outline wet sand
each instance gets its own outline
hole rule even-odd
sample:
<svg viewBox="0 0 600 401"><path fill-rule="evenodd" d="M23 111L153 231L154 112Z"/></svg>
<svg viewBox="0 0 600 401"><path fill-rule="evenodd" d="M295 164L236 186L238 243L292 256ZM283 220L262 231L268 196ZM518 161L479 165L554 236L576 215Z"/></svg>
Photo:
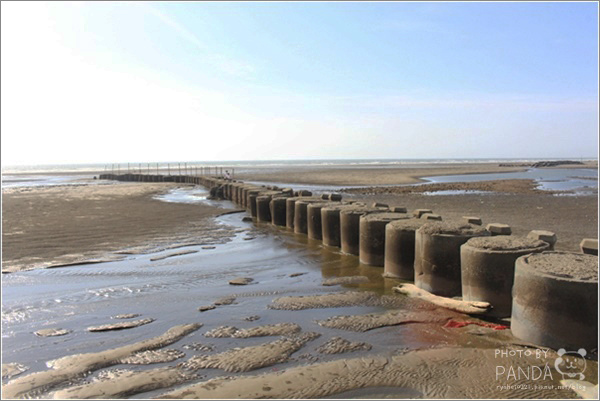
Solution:
<svg viewBox="0 0 600 401"><path fill-rule="evenodd" d="M244 214L227 216L227 221L240 225L222 227L211 218L224 211L205 205L170 204L151 199L174 184L116 184L100 188L81 188L79 195L72 188L44 189L40 192L5 194L13 202L3 215L27 206L36 217L22 222L9 218L3 230L22 241L2 250L17 249L28 241L35 241L10 260L12 266L35 267L73 253L88 257L88 252L126 256L184 242L213 243L216 249L193 252L167 252L119 262L98 264L99 274L117 275L123 269L123 279L158 276L157 289L126 298L100 291L98 303L85 308L86 294L60 299L63 304L71 303L75 314L70 317L58 310L46 324L57 324L74 332L65 336L40 338L26 332L8 333L8 344L19 344L3 366L3 393L4 397L75 398L364 398L575 398L575 391L557 388L562 377L552 367L557 354L550 350L540 350L513 338L509 331L475 326L446 328L447 321L486 322L421 301L392 293L399 280L381 278L382 269L361 265L355 257L270 225L240 223ZM511 224L516 234L533 229L554 229L559 239L557 247L577 248L581 234L596 237L597 197L564 197L529 192L508 194L443 196L398 193L349 193L344 196L409 208L430 208L447 218L475 214L485 221ZM102 324L117 314L156 319L152 323L120 331L89 333L85 328ZM498 365L506 369L544 367L548 364L553 376L537 380L498 376ZM50 241L55 228L72 240L54 242L41 261L27 259L39 255L35 242ZM37 340L30 349L41 354L36 361L19 360L20 336ZM538 359L534 353L522 358L498 358L497 350L548 352ZM52 276L79 277L83 268L75 267L48 271ZM589 359L585 378L595 383L598 363ZM86 213L101 216L98 227L90 219L85 227L70 221L87 220ZM70 233L72 229L84 237L99 230L104 239L99 243ZM239 277L255 278L247 286L232 286L228 282ZM61 208L69 223L42 211ZM84 267L91 281L96 265ZM30 271L14 275L26 281ZM63 196L72 199L57 207ZM202 304L214 307L199 313ZM17 316L21 311L11 307L9 312ZM210 270L224 264L227 270ZM226 242L237 233L237 242ZM42 302L40 316L48 306ZM164 277L157 273L166 268Z"/></svg>
<svg viewBox="0 0 600 401"><path fill-rule="evenodd" d="M97 262L122 258L122 253L134 253L194 241L210 244L217 242L228 234L218 230L207 217L216 216L224 210L200 204L167 203L152 198L177 187L174 183L125 183L104 181L95 185L16 188L4 189L2 195L2 272L11 272L41 267L54 267L62 265Z"/></svg>
<svg viewBox="0 0 600 401"><path fill-rule="evenodd" d="M244 181L259 181L298 184L343 185L355 185L366 186L411 184L425 181L421 177L435 176L492 173L503 173L527 170L528 166L524 164L505 167L495 163L438 163L434 164L426 164L388 165L384 166L352 165L330 167L324 166L289 167L283 166L276 169L268 168L255 168L241 173L237 173L235 178ZM558 166L562 168L598 168L597 162L587 162L582 165L570 165Z"/></svg>

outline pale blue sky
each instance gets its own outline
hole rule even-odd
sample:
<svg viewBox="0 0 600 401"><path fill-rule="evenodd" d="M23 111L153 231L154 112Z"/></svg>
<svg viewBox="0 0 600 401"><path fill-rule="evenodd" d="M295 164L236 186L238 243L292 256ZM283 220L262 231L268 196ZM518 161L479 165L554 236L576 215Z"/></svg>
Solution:
<svg viewBox="0 0 600 401"><path fill-rule="evenodd" d="M104 2L86 3L2 2L2 164L33 163L117 162L343 158L598 157L598 3L311 3L240 3Z"/></svg>

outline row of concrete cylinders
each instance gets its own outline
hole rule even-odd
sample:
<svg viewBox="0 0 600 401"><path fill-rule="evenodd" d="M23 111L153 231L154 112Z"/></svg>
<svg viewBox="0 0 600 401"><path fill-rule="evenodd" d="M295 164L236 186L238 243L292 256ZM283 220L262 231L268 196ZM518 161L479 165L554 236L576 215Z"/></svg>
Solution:
<svg viewBox="0 0 600 401"><path fill-rule="evenodd" d="M103 174L99 178L126 181L159 182L176 182L198 184L210 188L211 196L230 200L248 210L255 220L290 229L329 246L338 247L345 253L358 256L361 263L373 266L383 266L385 277L413 280L417 286L434 294L448 297L461 296L468 301L486 301L493 305L490 315L494 317L511 317L511 329L517 337L535 344L557 348L562 347L593 348L597 347L597 281L566 281L539 274L528 265L528 258L534 254L567 257L568 263L577 263L585 258L594 258L597 273L597 257L573 253L555 252L543 252L552 249L555 238L545 238L550 243L532 241L522 249L494 252L476 246L475 242L493 233L470 225L471 231L440 235L426 231L428 221L422 217L436 220L441 218L425 209L416 209L411 220L404 209L375 204L370 207L357 202L342 202L338 193L314 198L310 192L255 185L209 177L126 174L121 175Z"/></svg>
<svg viewBox="0 0 600 401"><path fill-rule="evenodd" d="M430 210L422 209L415 210L411 219L404 208L390 208L376 204L370 206L357 202L342 202L339 193L315 197L308 191L295 191L291 189L214 180L211 191L247 209L256 221L287 228L329 246L341 248L342 252L358 256L362 264L384 267L384 277L413 280L416 286L437 295L448 297L462 296L466 301L486 301L492 304L491 317L512 317L511 329L517 337L541 345L556 347L590 347L597 342L597 283L579 283L573 289L562 283L545 283L540 287L532 289L531 282L539 283L540 277L529 274L523 256L552 250L553 242L526 239L527 247L518 250L494 252L471 245L470 239L491 236L490 232L480 227L465 223L466 232L437 235L422 228L432 221L421 217L431 217ZM540 312L540 299L547 296L543 291L549 287L554 297L566 290L558 299L547 299L547 311ZM555 325L562 320L570 327L579 326L578 330L563 330ZM515 282L515 268L522 283ZM569 303L576 298L577 304Z"/></svg>
<svg viewBox="0 0 600 401"><path fill-rule="evenodd" d="M210 188L215 179L210 177L183 175L169 175L147 174L133 174L135 173L117 174L108 173L106 174L100 174L99 179L115 180L119 181L136 182L165 182L186 183L200 185Z"/></svg>

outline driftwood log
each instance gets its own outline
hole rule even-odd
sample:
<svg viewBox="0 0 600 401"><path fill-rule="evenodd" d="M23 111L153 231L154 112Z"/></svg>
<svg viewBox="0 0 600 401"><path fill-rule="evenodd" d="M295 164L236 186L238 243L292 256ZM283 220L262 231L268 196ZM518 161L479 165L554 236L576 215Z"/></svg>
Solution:
<svg viewBox="0 0 600 401"><path fill-rule="evenodd" d="M392 287L394 292L403 294L415 298L419 298L439 306L445 308L462 313L469 314L483 314L489 311L492 307L490 303L486 302L466 301L443 297L432 294L412 284L402 284L396 287Z"/></svg>

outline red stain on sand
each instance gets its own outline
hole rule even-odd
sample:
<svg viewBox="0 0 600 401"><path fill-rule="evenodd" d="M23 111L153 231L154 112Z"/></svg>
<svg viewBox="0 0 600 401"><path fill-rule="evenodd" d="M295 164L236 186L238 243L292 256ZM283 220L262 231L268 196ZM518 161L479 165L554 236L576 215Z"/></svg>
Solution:
<svg viewBox="0 0 600 401"><path fill-rule="evenodd" d="M486 323L474 321L458 321L451 319L442 327L449 328L458 328L473 324L478 325L484 327L491 328L495 330L504 330L509 328L508 326L499 324L490 323Z"/></svg>

